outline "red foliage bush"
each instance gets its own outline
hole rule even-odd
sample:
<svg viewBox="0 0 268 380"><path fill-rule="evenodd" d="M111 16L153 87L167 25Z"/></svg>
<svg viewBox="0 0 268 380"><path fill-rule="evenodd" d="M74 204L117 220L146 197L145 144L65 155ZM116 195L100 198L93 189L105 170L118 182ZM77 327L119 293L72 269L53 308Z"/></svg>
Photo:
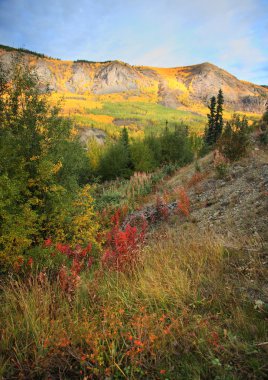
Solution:
<svg viewBox="0 0 268 380"><path fill-rule="evenodd" d="M189 181L187 185L187 188L190 188L197 185L199 183L204 179L207 177L207 173L203 173L197 172L196 173L195 172Z"/></svg>
<svg viewBox="0 0 268 380"><path fill-rule="evenodd" d="M106 249L102 257L102 265L111 269L121 271L132 270L138 259L139 249L144 242L147 225L146 221L144 221L142 226L139 231L137 227L127 224L125 230L120 229L120 210L117 210L111 219L113 226L107 235Z"/></svg>
<svg viewBox="0 0 268 380"><path fill-rule="evenodd" d="M58 278L61 289L69 296L73 294L80 281L80 274L83 269L92 267L93 262L93 258L89 255L92 250L92 244L90 243L84 248L78 245L72 250L70 246L67 244L56 243L56 249L60 252L68 257L72 260L70 270L64 265L62 265L59 271Z"/></svg>
<svg viewBox="0 0 268 380"><path fill-rule="evenodd" d="M90 243L85 247L76 244L75 249L68 244L59 242L55 243L49 236L44 242L38 253L36 263L31 256L27 261L22 258L18 265L18 270L25 267L28 273L33 271L37 267L39 272L38 279L42 284L44 278L48 279L49 271L52 269L54 279L56 278L60 287L71 301L76 289L80 282L80 275L83 270L91 268L93 261L92 244ZM140 246L144 243L147 224L146 220L142 220L142 224L138 227L127 224L124 230L120 227L126 211L118 209L112 216L109 222L110 228L106 236L106 240L105 249L100 261L101 266L120 271L132 270L138 259ZM53 262L56 265L51 268L51 257L53 257Z"/></svg>
<svg viewBox="0 0 268 380"><path fill-rule="evenodd" d="M49 238L44 241L43 248L46 252L49 249L51 256L55 257L57 255L63 255L65 259L61 265L57 268L56 277L58 281L60 287L66 294L68 298L71 298L75 291L80 281L80 274L82 270L86 269L91 267L93 263L92 250L92 245L90 242L85 248L78 245L73 249L69 244L58 243L54 244L52 240L53 239ZM46 267L41 270L38 277L41 283L45 274L46 277ZM32 268L33 261L30 259L28 263Z"/></svg>
<svg viewBox="0 0 268 380"><path fill-rule="evenodd" d="M182 212L184 215L188 217L190 214L190 201L189 197L184 188L179 188L178 191L178 195L179 199L177 205L178 211Z"/></svg>

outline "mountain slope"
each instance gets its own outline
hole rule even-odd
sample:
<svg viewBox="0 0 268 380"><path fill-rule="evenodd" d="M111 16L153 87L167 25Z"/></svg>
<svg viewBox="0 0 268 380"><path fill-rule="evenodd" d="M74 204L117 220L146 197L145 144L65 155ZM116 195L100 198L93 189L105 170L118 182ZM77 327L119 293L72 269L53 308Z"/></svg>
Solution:
<svg viewBox="0 0 268 380"><path fill-rule="evenodd" d="M137 94L146 93L151 87L158 90L158 101L166 106L177 107L187 102L188 95L188 102L199 102L206 103L209 97L216 94L219 88L223 89L227 105L234 109L255 112L262 112L264 107L268 100L268 91L265 87L239 80L229 73L209 63L204 63L190 66L171 68L170 69L129 65L119 61L98 62L74 61L62 61L26 53L22 53L27 63L34 67L42 80L49 83L51 89L60 92L69 92L82 94L88 91L98 95L113 93L133 92ZM15 51L7 51L3 46L0 50L0 60L5 63L10 63Z"/></svg>
<svg viewBox="0 0 268 380"><path fill-rule="evenodd" d="M207 105L210 97L217 94L219 89L223 89L225 100L225 118L229 117L231 112L236 111L251 113L252 118L263 112L268 101L268 88L239 80L234 76L222 69L210 63L204 63L191 66L168 68L162 68L143 66L134 66L118 61L95 62L85 61L63 61L25 50L19 49L25 63L35 70L44 86L48 85L52 93L52 101L57 101L64 95L63 114L73 117L78 126L100 128L112 135L118 134L119 126L127 125L131 134L141 134L164 127L167 121L172 123L180 121L186 122L195 130L203 130L206 121ZM0 61L5 66L10 66L18 50L0 45Z"/></svg>

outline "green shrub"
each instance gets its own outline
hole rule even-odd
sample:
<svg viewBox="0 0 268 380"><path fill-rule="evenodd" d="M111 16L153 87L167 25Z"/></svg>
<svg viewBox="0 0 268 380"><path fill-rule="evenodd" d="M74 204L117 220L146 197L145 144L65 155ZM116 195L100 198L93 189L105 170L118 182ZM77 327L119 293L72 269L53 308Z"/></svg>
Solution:
<svg viewBox="0 0 268 380"><path fill-rule="evenodd" d="M250 128L249 128L247 119L244 115L241 119L240 115L234 114L231 120L226 123L222 136L219 140L218 145L220 151L227 159L231 161L235 161L246 155L248 151L250 144Z"/></svg>
<svg viewBox="0 0 268 380"><path fill-rule="evenodd" d="M119 206L123 198L122 194L119 192L111 191L109 191L105 193L98 197L96 206L98 209L102 209L109 205L114 206Z"/></svg>
<svg viewBox="0 0 268 380"><path fill-rule="evenodd" d="M128 153L124 145L120 142L116 143L111 143L106 149L103 155L100 160L99 173L103 180L110 180L115 179L118 177L129 178L132 172L128 167L129 158Z"/></svg>
<svg viewBox="0 0 268 380"><path fill-rule="evenodd" d="M168 175L168 176L173 174L178 168L178 165L175 163L170 163L165 165L164 165L162 169L164 174L164 175Z"/></svg>
<svg viewBox="0 0 268 380"><path fill-rule="evenodd" d="M182 124L177 126L173 132L166 128L163 132L160 137L161 151L161 159L162 163L175 162L181 165L187 164L192 161L193 157L193 153L190 139L188 136L188 127Z"/></svg>
<svg viewBox="0 0 268 380"><path fill-rule="evenodd" d="M226 163L222 163L218 164L215 168L216 172L218 178L221 179L225 178L228 172L228 164Z"/></svg>
<svg viewBox="0 0 268 380"><path fill-rule="evenodd" d="M142 172L149 172L153 170L156 166L156 162L154 159L154 155L152 151L147 144L146 145L143 141L137 140L138 141L134 141L131 145L131 155L135 170L135 171Z"/></svg>

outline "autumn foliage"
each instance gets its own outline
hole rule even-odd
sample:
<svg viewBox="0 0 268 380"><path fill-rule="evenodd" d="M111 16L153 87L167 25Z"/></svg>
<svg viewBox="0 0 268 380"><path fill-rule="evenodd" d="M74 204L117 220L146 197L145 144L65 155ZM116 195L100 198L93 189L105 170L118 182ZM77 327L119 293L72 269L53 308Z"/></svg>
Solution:
<svg viewBox="0 0 268 380"><path fill-rule="evenodd" d="M123 231L120 226L120 210L118 210L113 216L111 220L112 224L111 230L107 234L106 248L104 253L102 257L102 263L104 267L111 269L115 269L120 271L133 270L138 261L139 257L139 251L144 243L147 224L144 220L140 230L136 226L132 226L128 223Z"/></svg>
<svg viewBox="0 0 268 380"><path fill-rule="evenodd" d="M190 200L188 195L185 189L181 187L182 188L177 189L178 199L177 207L179 212L181 212L184 216L188 217L190 213Z"/></svg>

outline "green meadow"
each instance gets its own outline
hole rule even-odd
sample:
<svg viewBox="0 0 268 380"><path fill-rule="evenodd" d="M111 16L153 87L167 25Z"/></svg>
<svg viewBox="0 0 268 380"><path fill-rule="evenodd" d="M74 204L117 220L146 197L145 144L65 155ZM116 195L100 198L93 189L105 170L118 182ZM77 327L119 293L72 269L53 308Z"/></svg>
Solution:
<svg viewBox="0 0 268 380"><path fill-rule="evenodd" d="M80 125L86 125L105 130L108 133L112 135L116 134L121 130L121 126L127 126L131 135L133 136L137 133L143 132L145 135L147 134L160 132L166 125L171 126L177 123L183 122L189 126L190 130L198 132L203 131L206 121L206 117L202 116L190 111L181 110L168 108L162 105L148 102L104 102L101 108L85 108L85 113L81 115L77 113L73 115L75 121ZM90 119L90 115L103 115L113 117L115 121L112 123L107 123Z"/></svg>

